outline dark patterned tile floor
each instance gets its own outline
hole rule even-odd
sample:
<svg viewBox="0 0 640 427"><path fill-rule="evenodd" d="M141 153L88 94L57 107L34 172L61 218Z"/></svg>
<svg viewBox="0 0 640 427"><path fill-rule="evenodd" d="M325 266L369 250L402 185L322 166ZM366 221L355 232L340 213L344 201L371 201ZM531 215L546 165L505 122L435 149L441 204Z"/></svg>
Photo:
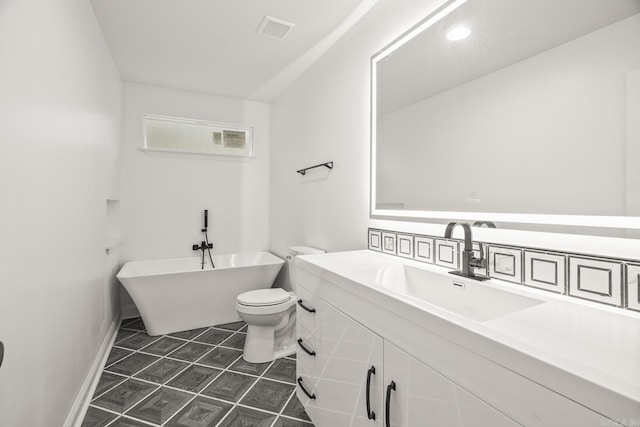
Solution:
<svg viewBox="0 0 640 427"><path fill-rule="evenodd" d="M247 327L243 321L155 337L148 336L141 318L123 320L83 422L83 427L267 427L313 427L295 393L295 355L262 364L247 363L241 356Z"/></svg>

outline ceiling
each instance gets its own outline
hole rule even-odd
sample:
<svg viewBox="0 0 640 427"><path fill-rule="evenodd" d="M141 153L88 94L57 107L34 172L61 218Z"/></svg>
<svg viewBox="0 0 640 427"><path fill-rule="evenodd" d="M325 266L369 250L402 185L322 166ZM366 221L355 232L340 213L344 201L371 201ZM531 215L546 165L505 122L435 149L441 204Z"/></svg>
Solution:
<svg viewBox="0 0 640 427"><path fill-rule="evenodd" d="M188 0L92 0L93 7L115 61L125 81L142 83L244 99L271 102L342 34L348 30L377 0ZM296 25L283 41L255 33L265 14Z"/></svg>
<svg viewBox="0 0 640 427"><path fill-rule="evenodd" d="M377 114L383 115L413 104L491 73L640 12L640 0L470 0L377 63ZM453 42L446 40L445 35L448 30L459 25L464 25L472 30L471 36L463 41Z"/></svg>

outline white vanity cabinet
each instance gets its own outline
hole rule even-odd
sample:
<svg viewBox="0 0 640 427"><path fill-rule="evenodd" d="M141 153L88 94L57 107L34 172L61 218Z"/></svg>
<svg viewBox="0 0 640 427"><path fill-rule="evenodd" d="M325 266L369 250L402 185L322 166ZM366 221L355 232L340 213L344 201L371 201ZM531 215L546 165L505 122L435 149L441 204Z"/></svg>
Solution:
<svg viewBox="0 0 640 427"><path fill-rule="evenodd" d="M297 352L298 364L298 396L316 427L349 427L382 426L382 371L383 339L326 302L320 301L316 307L315 333L311 334L304 326L298 325L299 347ZM369 395L369 405L366 404Z"/></svg>
<svg viewBox="0 0 640 427"><path fill-rule="evenodd" d="M593 326L595 319L606 324L611 314L571 305L546 296L545 303L519 313L484 322L454 316L396 292L391 292L372 279L388 273L387 264L398 262L365 250L302 258L297 272L298 296L309 310L298 307L298 335L309 354L301 347L298 351L298 396L317 427L370 426L393 427L456 426L495 427L521 425L529 427L602 426L632 425L640 415L634 389L625 389L627 382L622 376L616 385L628 395L598 386L594 381L602 378L592 375L583 376L569 370L573 365L548 350L534 358L526 346L537 330L552 322L554 329L544 329L546 340L562 348L565 354L575 354L573 348L562 347L566 331L582 336L607 338L606 332L585 332L578 328L585 322ZM370 406L376 415L375 421L368 418L366 408L367 372L372 365L376 373L371 375ZM603 353L584 351L588 361L603 360ZM624 318L611 323L636 332L635 324L624 322ZM389 412L385 409L387 388L393 380L396 389L390 391ZM575 327L566 325L570 316L577 316L581 323ZM528 341L508 339L515 331ZM617 353L611 359L626 363L625 356ZM634 353L634 346L617 346ZM621 371L611 368L612 375Z"/></svg>
<svg viewBox="0 0 640 427"><path fill-rule="evenodd" d="M297 353L298 365L298 396L316 427L354 427L477 426L510 427L519 425L504 415L373 332L327 302L315 299L304 290L300 294L306 307L315 311L298 314L308 320L298 325L299 348ZM313 325L314 334L307 330L308 325ZM308 322L310 314L316 317L312 322ZM388 390L391 383L395 384L395 390Z"/></svg>
<svg viewBox="0 0 640 427"><path fill-rule="evenodd" d="M389 427L438 427L442 426L457 427L472 426L511 427L520 425L427 366L394 345L384 341L384 377L386 416L389 420ZM386 421L383 427L388 427Z"/></svg>

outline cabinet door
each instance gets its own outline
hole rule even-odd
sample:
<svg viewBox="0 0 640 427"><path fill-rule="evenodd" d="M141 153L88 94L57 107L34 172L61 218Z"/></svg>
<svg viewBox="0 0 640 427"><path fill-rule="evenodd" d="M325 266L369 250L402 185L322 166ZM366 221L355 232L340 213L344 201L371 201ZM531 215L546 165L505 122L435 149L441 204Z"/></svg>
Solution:
<svg viewBox="0 0 640 427"><path fill-rule="evenodd" d="M383 411L382 404L382 369L383 339L337 309L321 300L318 321L318 330L317 379L314 391L317 399L307 400L306 410L316 427L381 427ZM369 390L371 414L375 414L375 419L369 419L367 411L367 389ZM367 388L368 376L370 381Z"/></svg>
<svg viewBox="0 0 640 427"><path fill-rule="evenodd" d="M508 427L520 425L455 384L446 378L385 340L384 345L384 370L385 404L390 409L388 414L390 425L385 422L384 427L427 427L431 426L466 427ZM396 387L389 390L391 383Z"/></svg>

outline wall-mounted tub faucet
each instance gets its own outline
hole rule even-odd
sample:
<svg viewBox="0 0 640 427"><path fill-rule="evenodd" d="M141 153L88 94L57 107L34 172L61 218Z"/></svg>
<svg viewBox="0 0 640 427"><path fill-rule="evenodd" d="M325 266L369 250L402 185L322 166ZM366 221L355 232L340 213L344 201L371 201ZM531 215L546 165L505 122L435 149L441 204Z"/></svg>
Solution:
<svg viewBox="0 0 640 427"><path fill-rule="evenodd" d="M489 277L476 275L473 270L475 268L486 268L487 263L485 258L482 244L478 241L480 252L480 257L478 258L474 257L471 227L468 223L460 222L450 222L446 228L444 238L452 238L453 229L458 225L462 226L464 233L464 248L462 252L462 268L458 271L452 271L449 273L479 280L487 280Z"/></svg>
<svg viewBox="0 0 640 427"><path fill-rule="evenodd" d="M208 242L208 210L204 210L204 226L202 229L205 239L204 241L201 241L200 246L196 244L192 245L192 250L202 250L202 255L201 268L204 269L205 259L205 251L209 252L208 253L212 268L215 268L211 254L211 249L213 249L213 244Z"/></svg>

